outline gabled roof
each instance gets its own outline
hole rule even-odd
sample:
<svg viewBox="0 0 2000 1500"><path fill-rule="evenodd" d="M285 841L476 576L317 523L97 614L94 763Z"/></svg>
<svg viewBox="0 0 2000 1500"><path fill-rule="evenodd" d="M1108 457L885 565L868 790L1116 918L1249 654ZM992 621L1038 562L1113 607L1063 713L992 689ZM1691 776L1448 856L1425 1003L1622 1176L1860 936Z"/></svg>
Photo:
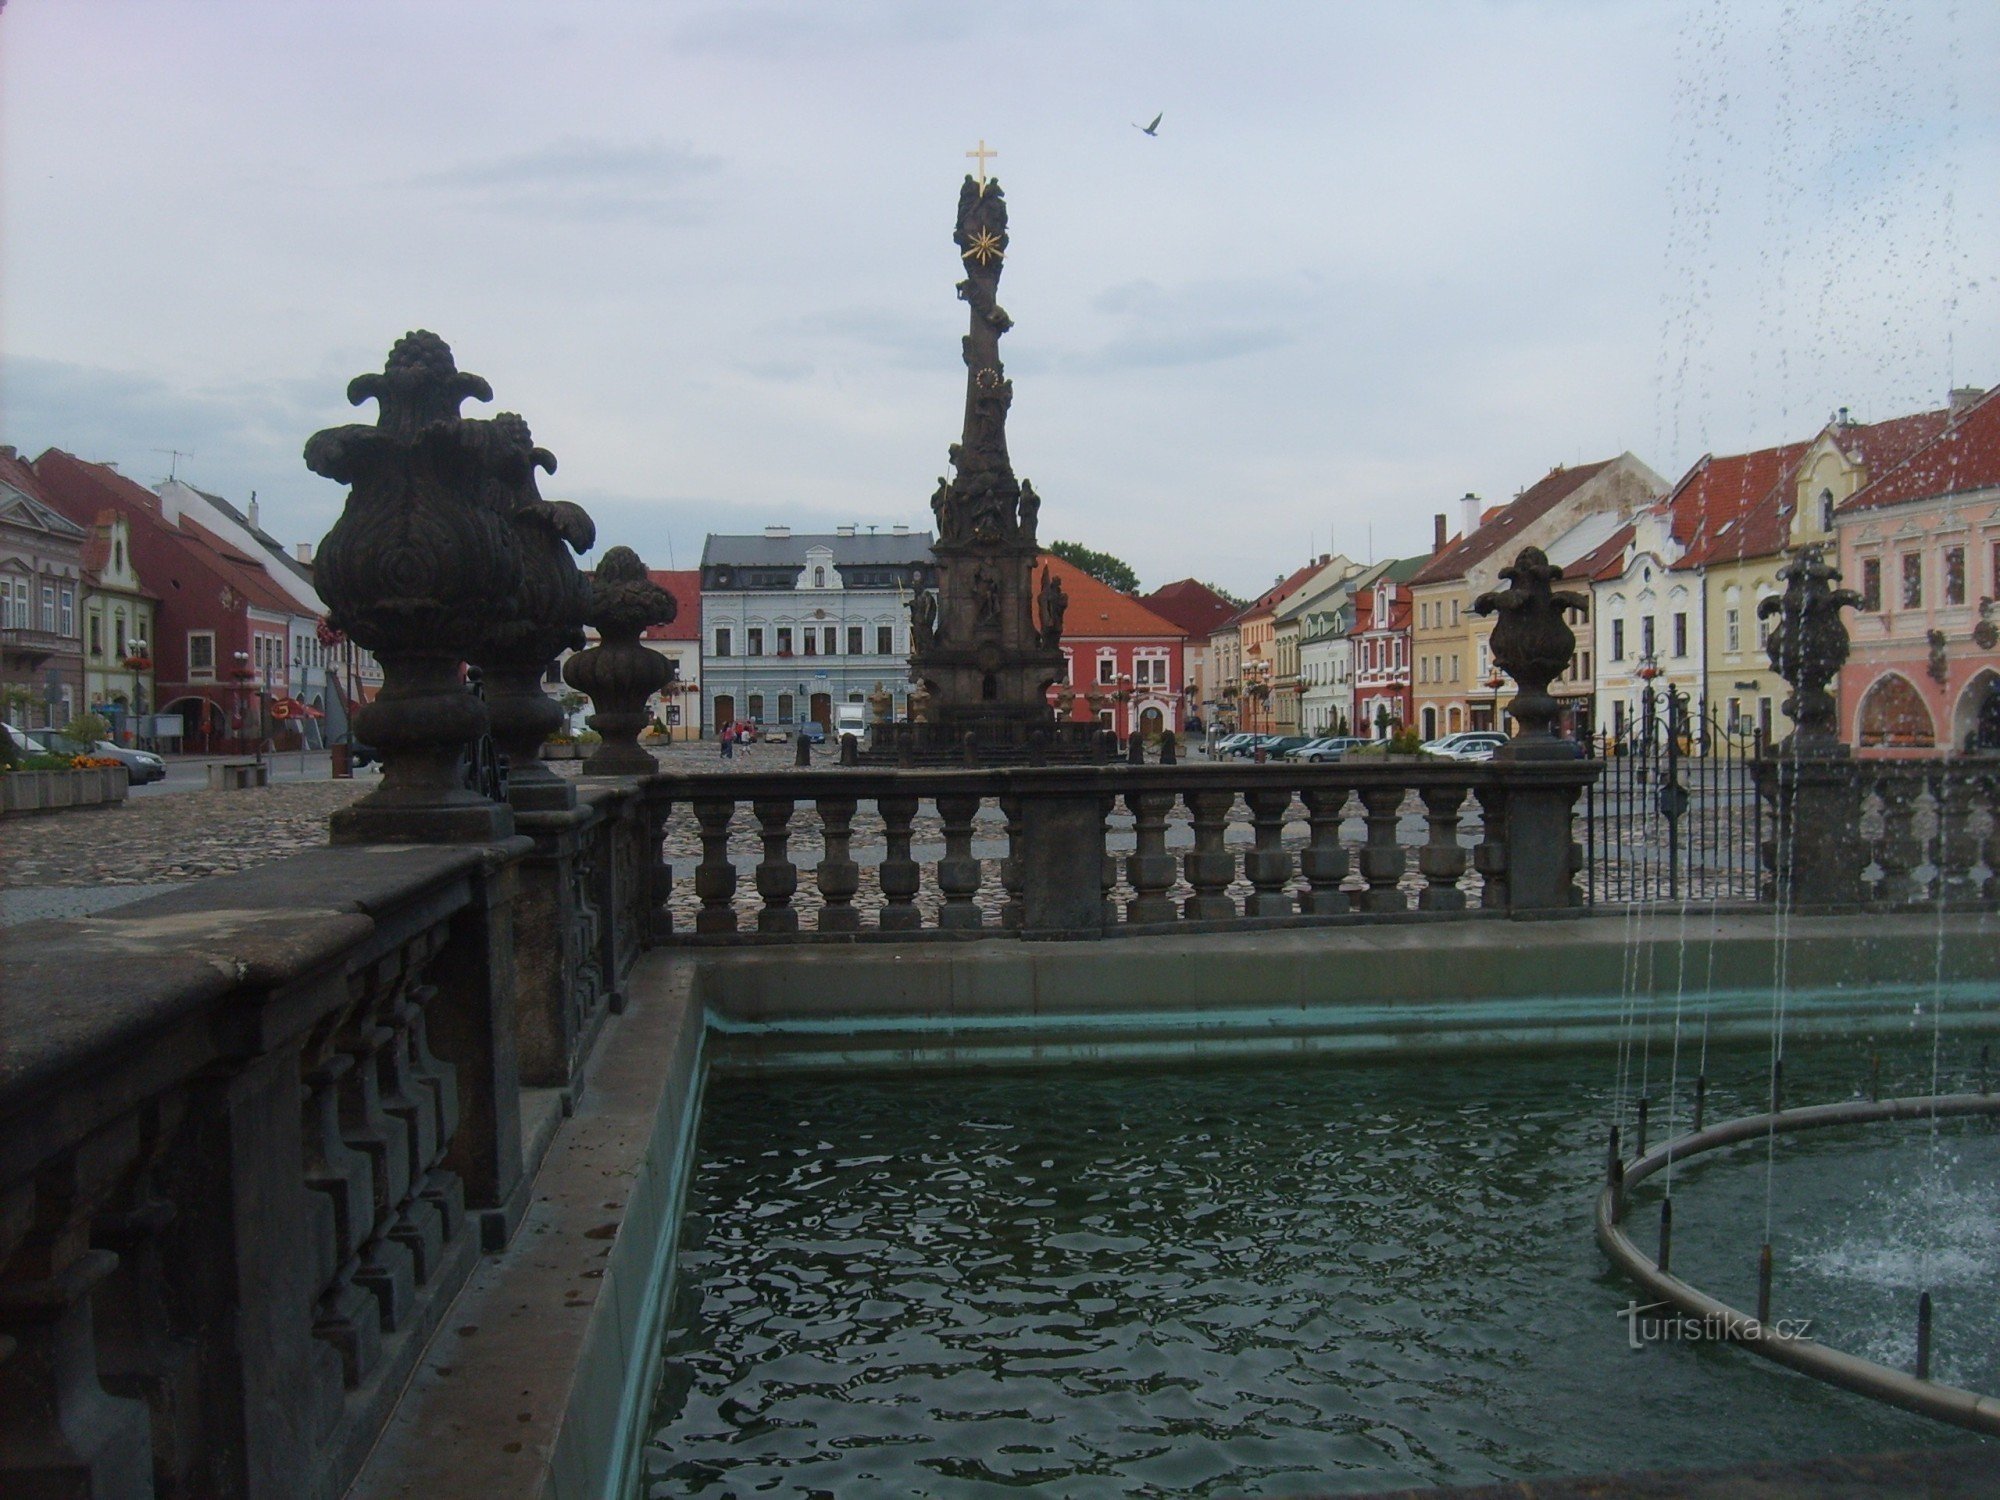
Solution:
<svg viewBox="0 0 2000 1500"><path fill-rule="evenodd" d="M189 489L212 505L225 516L244 527L273 558L309 588L315 586L310 568L285 549L283 545L260 526L251 524L247 515L220 496L187 484Z"/></svg>
<svg viewBox="0 0 2000 1500"><path fill-rule="evenodd" d="M694 641L701 639L701 575L699 569L686 570L648 570L649 579L674 597L677 608L674 620L666 624L648 627L642 634L643 640Z"/></svg>
<svg viewBox="0 0 2000 1500"><path fill-rule="evenodd" d="M1842 514L2000 486L2000 387L1981 398L1930 439L1881 473L1840 507Z"/></svg>
<svg viewBox="0 0 2000 1500"><path fill-rule="evenodd" d="M1035 560L1037 596L1042 569L1051 569L1067 596L1063 628L1064 639L1093 639L1111 637L1181 639L1187 634L1183 627L1158 615L1135 598L1110 587L1060 557L1044 552Z"/></svg>
<svg viewBox="0 0 2000 1500"><path fill-rule="evenodd" d="M1470 568L1494 553L1618 460L1611 459L1571 468L1557 467L1465 537L1433 556L1410 580L1413 586L1462 579Z"/></svg>
<svg viewBox="0 0 2000 1500"><path fill-rule="evenodd" d="M1312 576L1323 564L1314 560L1274 584L1254 599L1226 623L1240 623L1259 616L1274 613L1277 604Z"/></svg>
<svg viewBox="0 0 2000 1500"><path fill-rule="evenodd" d="M1780 485L1792 484L1799 460L1812 443L1800 441L1740 454L1717 456L1709 453L1696 462L1675 486L1666 500L1671 512L1671 534L1690 554L1703 551L1726 526L1738 520Z"/></svg>
<svg viewBox="0 0 2000 1500"><path fill-rule="evenodd" d="M0 454L0 511L16 524L46 532L66 540L81 541L86 535L85 529L50 504L30 465L11 452Z"/></svg>
<svg viewBox="0 0 2000 1500"><path fill-rule="evenodd" d="M1949 408L1934 410L1872 423L1835 422L1826 429L1827 434L1846 456L1876 472L1895 464L1942 433L1951 420Z"/></svg>
<svg viewBox="0 0 2000 1500"><path fill-rule="evenodd" d="M1190 578L1163 585L1139 601L1162 618L1180 626L1192 636L1205 637L1236 614L1238 606L1198 579Z"/></svg>

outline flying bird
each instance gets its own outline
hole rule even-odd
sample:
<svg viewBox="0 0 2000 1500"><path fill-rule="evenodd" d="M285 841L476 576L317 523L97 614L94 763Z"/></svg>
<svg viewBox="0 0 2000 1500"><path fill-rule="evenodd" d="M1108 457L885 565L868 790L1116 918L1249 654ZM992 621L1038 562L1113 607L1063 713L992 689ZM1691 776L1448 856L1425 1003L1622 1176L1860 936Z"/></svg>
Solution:
<svg viewBox="0 0 2000 1500"><path fill-rule="evenodd" d="M1142 126L1133 121L1133 126L1149 136L1156 136L1158 127L1163 117L1163 112L1156 115L1150 123Z"/></svg>

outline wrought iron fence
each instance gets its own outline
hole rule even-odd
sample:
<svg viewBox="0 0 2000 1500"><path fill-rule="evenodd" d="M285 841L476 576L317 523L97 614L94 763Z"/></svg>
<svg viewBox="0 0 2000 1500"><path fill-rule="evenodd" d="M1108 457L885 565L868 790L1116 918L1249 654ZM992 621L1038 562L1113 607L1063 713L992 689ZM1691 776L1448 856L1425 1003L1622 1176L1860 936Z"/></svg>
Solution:
<svg viewBox="0 0 2000 1500"><path fill-rule="evenodd" d="M1594 737L1590 753L1604 760L1604 774L1585 792L1585 900L1592 905L1660 901L1758 900L1762 878L1760 855L1765 812L1757 793L1752 765L1763 750L1762 731L1747 720L1735 727L1691 706L1680 690L1647 688L1638 720L1624 731Z"/></svg>

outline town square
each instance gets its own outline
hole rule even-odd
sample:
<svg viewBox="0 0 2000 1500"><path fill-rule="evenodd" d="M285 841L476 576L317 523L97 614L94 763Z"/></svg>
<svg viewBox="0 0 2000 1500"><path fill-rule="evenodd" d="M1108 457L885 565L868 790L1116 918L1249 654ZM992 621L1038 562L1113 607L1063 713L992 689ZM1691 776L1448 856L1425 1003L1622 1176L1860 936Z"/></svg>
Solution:
<svg viewBox="0 0 2000 1500"><path fill-rule="evenodd" d="M2000 322L1993 252L2000 16L1980 9L1614 4L932 6L904 0L436 5L17 0L0 11L0 292L0 1497L1250 1496L1985 1496L2000 1465Z"/></svg>

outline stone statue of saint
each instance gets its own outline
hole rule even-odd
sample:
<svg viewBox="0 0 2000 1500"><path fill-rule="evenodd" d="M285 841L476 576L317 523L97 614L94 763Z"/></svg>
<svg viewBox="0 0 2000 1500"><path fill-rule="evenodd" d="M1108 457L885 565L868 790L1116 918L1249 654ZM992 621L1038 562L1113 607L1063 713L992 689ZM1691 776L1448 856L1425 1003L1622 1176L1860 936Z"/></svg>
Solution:
<svg viewBox="0 0 2000 1500"><path fill-rule="evenodd" d="M1067 604L1067 596L1060 583L1050 568L1045 566L1038 598L1041 621L1040 642L1046 649L1059 645Z"/></svg>
<svg viewBox="0 0 2000 1500"><path fill-rule="evenodd" d="M999 625L1001 615L1001 590L999 578L989 568L982 566L973 574L972 591L976 609L976 617L981 624Z"/></svg>
<svg viewBox="0 0 2000 1500"><path fill-rule="evenodd" d="M950 530L949 516L951 489L949 480L940 475L938 486L931 499L931 507L933 511L939 538L948 538Z"/></svg>
<svg viewBox="0 0 2000 1500"><path fill-rule="evenodd" d="M937 641L938 606L935 595L929 590L921 590L912 599L909 606L912 625L912 641L913 651L920 654L929 650Z"/></svg>
<svg viewBox="0 0 2000 1500"><path fill-rule="evenodd" d="M1039 496L1028 481L1023 480L1020 488L1018 532L1021 539L1028 542L1035 541L1040 501Z"/></svg>

